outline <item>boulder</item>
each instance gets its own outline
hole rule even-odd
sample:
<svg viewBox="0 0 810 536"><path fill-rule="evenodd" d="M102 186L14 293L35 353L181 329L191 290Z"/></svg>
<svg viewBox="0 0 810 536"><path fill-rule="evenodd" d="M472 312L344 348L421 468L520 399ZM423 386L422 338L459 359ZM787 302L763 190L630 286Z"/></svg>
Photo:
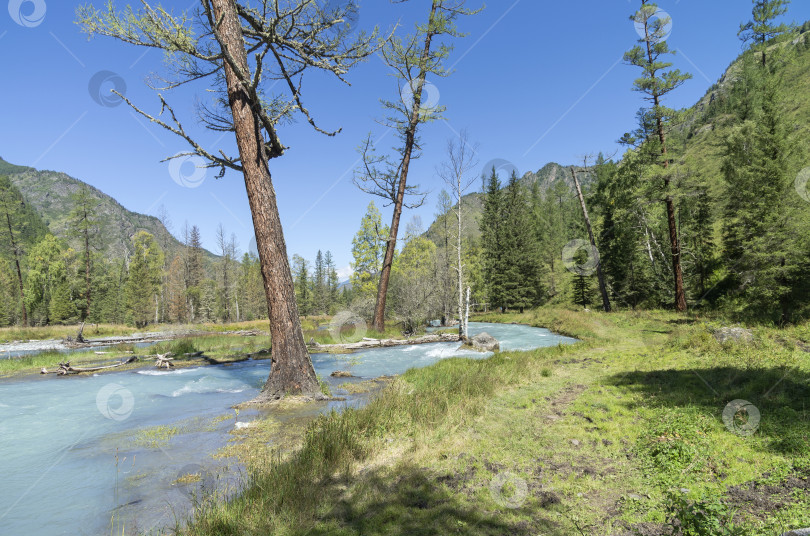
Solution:
<svg viewBox="0 0 810 536"><path fill-rule="evenodd" d="M806 528L802 529L796 529L782 534L782 536L810 536L810 528Z"/></svg>
<svg viewBox="0 0 810 536"><path fill-rule="evenodd" d="M719 343L723 344L728 342L739 343L752 343L754 339L752 330L736 327L722 327L714 332L714 337Z"/></svg>
<svg viewBox="0 0 810 536"><path fill-rule="evenodd" d="M332 378L333 377L342 378L346 378L353 377L352 373L348 371L343 371L337 370L331 373Z"/></svg>
<svg viewBox="0 0 810 536"><path fill-rule="evenodd" d="M463 344L462 348L475 350L482 352L498 352L500 349L499 341L487 333L483 332L469 339Z"/></svg>

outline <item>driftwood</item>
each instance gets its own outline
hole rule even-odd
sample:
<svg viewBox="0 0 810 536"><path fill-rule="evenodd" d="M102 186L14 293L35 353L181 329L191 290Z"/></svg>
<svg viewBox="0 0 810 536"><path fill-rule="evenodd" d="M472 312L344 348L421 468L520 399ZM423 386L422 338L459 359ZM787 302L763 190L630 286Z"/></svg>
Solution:
<svg viewBox="0 0 810 536"><path fill-rule="evenodd" d="M164 354L157 354L156 359L155 366L158 368L166 368L168 369L174 367L174 364L171 362L175 359L171 357L168 357L172 355L173 354L169 353Z"/></svg>
<svg viewBox="0 0 810 536"><path fill-rule="evenodd" d="M138 356L133 356L125 360L115 364L102 366L90 367L74 367L70 365L70 362L59 363L59 367L55 370L50 371L43 367L40 372L42 374L49 374L66 375L100 371L103 370L115 368L134 362L138 360Z"/></svg>
<svg viewBox="0 0 810 536"><path fill-rule="evenodd" d="M431 334L415 338L407 339L371 339L365 338L358 342L353 343L331 344L323 345L315 342L309 345L314 349L326 351L333 350L356 350L385 347L443 342L459 342L460 338L458 334Z"/></svg>

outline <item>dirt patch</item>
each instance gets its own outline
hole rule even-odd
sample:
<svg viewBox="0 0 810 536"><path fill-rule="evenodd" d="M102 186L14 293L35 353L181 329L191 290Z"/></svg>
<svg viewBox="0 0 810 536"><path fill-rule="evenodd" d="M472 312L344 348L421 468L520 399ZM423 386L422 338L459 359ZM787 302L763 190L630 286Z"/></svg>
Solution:
<svg viewBox="0 0 810 536"><path fill-rule="evenodd" d="M554 398L546 397L546 400L550 402L550 407L552 411L552 415L548 417L554 420L561 417L565 414L564 411L569 405L587 389L587 386L579 384L574 385L570 385L561 390Z"/></svg>
<svg viewBox="0 0 810 536"><path fill-rule="evenodd" d="M806 494L810 492L810 471L792 473L780 482L776 484L770 484L754 481L731 487L727 492L727 502L740 514L748 518L764 519L775 511L795 503L794 495L796 491L802 491ZM772 475L765 473L761 479L767 479Z"/></svg>

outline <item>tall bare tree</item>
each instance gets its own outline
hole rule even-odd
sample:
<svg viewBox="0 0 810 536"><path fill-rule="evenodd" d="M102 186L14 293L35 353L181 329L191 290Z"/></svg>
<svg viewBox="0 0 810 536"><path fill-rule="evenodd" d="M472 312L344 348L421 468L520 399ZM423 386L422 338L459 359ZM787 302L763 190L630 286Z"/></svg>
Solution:
<svg viewBox="0 0 810 536"><path fill-rule="evenodd" d="M585 200L577 174L573 165L570 169L572 175L578 197L583 215L591 246L598 251ZM600 292L603 304L603 308L605 312L611 312L611 308L604 277L601 262L596 262L596 268ZM588 157L583 157L583 170L587 170L588 166Z"/></svg>
<svg viewBox="0 0 810 536"><path fill-rule="evenodd" d="M456 28L455 21L459 16L476 14L481 10L470 10L465 8L466 0L432 0L427 24L417 26L415 32L405 37L391 39L382 50L383 60L395 73L399 86L400 99L394 102L382 100L382 104L390 115L381 123L396 130L400 136L402 144L396 151L396 157L380 156L375 153L371 136L367 138L361 150L364 162L362 171L356 175L355 182L362 190L388 200L394 207L386 251L380 275L373 324L374 330L384 331L385 306L401 215L403 208L418 206L424 201L424 196L407 184L411 161L419 156L420 144L417 133L420 125L440 118L444 108L435 101L435 95L425 94L428 74L443 77L451 74L442 65L452 50L452 45L438 42L442 37L453 38L464 37ZM408 206L405 200L407 194L415 194L420 200Z"/></svg>
<svg viewBox="0 0 810 536"><path fill-rule="evenodd" d="M164 50L174 76L151 84L156 91L166 91L196 80L209 79L216 96L213 105L201 104L198 118L211 130L234 133L239 156L208 151L185 130L172 108L160 93L161 112L169 111L166 121L151 115L121 96L135 111L186 140L192 150L176 157L198 156L207 160L207 167L219 168L220 178L228 168L243 175L253 221L270 322L272 344L270 372L259 400L277 399L289 393L318 393L319 387L303 337L286 247L268 161L283 155L286 149L277 132L277 126L299 114L317 131L330 136L339 132L322 130L303 103L302 90L304 73L313 70L329 73L342 81L351 68L374 52L378 34L361 32L352 38L353 28L345 22L358 7L352 0L334 9L316 0L200 0L195 13L175 15L148 0L141 0L142 8L136 13L130 6L119 12L110 1L102 12L88 5L77 10L78 20L88 34L109 36L131 44ZM271 84L276 83L287 93L269 94Z"/></svg>
<svg viewBox="0 0 810 536"><path fill-rule="evenodd" d="M447 160L438 167L438 174L450 189L452 198L455 203L451 210L455 217L457 227L454 247L457 259L455 269L457 277L458 291L459 335L464 339L468 335L466 319L468 315L464 314L464 280L462 252L463 216L463 200L465 193L477 179L477 175L470 172L477 167L478 162L475 156L477 149L469 143L467 131L462 131L459 135L457 141L454 137L447 141L446 154Z"/></svg>

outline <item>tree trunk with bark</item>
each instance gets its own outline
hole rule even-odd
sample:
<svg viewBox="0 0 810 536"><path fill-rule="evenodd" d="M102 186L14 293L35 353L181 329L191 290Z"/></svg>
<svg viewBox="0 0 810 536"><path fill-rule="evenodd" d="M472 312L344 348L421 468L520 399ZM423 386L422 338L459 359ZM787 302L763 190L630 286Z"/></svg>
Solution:
<svg viewBox="0 0 810 536"><path fill-rule="evenodd" d="M687 307L680 259L681 251L679 240L673 199L669 193L670 180L667 176L664 180L666 192L666 198L665 202L671 247L672 264L675 287L675 310L679 312L685 312ZM666 171L669 167L665 134L663 121L659 112L660 108L660 97L659 93L653 93L653 100L656 111L656 128L661 146L662 166ZM653 53L648 36L647 41L647 53L650 64L654 64ZM647 35L646 24L645 27L645 35Z"/></svg>
<svg viewBox="0 0 810 536"><path fill-rule="evenodd" d="M572 165L571 171L583 214L591 245L597 251L598 251L586 205L579 181ZM596 265L598 281L603 305L604 312L611 312L611 308L600 260Z"/></svg>
<svg viewBox="0 0 810 536"><path fill-rule="evenodd" d="M10 214L6 211L6 221L8 228L10 242L14 256L15 265L17 274L21 300L22 314L22 321L23 327L27 327L28 323L27 312L25 304L25 298L23 281L19 259L19 254L13 231Z"/></svg>
<svg viewBox="0 0 810 536"><path fill-rule="evenodd" d="M410 163L416 137L416 132L420 119L420 111L422 99L422 92L427 74L426 62L429 56L433 34L431 30L433 26L438 3L434 0L430 13L424 47L420 61L421 70L417 79L417 88L412 88L413 100L411 114L408 126L405 133L405 143L397 193L394 205L394 212L379 282L372 328L381 333L385 330L385 306L400 220L403 206Z"/></svg>
<svg viewBox="0 0 810 536"><path fill-rule="evenodd" d="M271 371L259 397L259 401L278 399L287 394L320 394L319 384L304 340L280 218L258 119L251 106L250 99L230 61L224 61L228 95L249 203L251 210L270 320L271 344ZM212 0L214 14L221 23L217 31L224 51L230 56L235 66L244 73L248 73L248 65L241 27L233 0Z"/></svg>

